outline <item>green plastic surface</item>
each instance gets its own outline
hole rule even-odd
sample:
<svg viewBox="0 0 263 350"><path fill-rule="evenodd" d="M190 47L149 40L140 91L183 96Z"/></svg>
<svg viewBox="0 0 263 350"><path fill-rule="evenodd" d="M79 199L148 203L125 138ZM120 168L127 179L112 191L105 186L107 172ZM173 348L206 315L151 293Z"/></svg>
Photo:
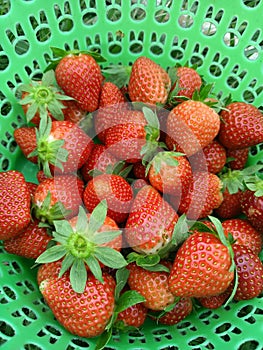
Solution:
<svg viewBox="0 0 263 350"><path fill-rule="evenodd" d="M13 130L24 123L22 108L17 103L17 89L19 85L41 74L51 54L50 46L70 48L97 48L108 61L106 64L131 63L140 55L148 56L164 67L169 67L178 62L183 64L187 61L191 64L197 64L198 70L208 82L215 82L215 90L219 96L225 96L231 93L233 98L251 103L263 110L263 27L262 22L263 0L209 0L70 0L3 0L0 7L0 142L0 171L16 168L23 172L27 180L36 181L36 167L23 157L13 138ZM177 350L220 349L243 350L262 349L263 320L263 296L246 302L232 303L228 307L212 311L203 309L196 311L176 326L170 327L160 325L156 326L149 319L143 328L141 334L127 334L115 335L107 347L111 349L172 349ZM84 339L71 335L58 324L43 300L37 286L34 270L31 269L33 262L8 254L0 249L0 345L4 350L95 349L96 339ZM262 145L253 148L248 161L249 165L262 162Z"/></svg>

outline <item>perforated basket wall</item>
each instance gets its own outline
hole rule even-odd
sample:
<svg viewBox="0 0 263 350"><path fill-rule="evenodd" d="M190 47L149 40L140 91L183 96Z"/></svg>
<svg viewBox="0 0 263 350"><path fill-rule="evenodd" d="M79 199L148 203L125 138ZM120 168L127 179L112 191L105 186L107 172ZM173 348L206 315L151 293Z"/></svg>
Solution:
<svg viewBox="0 0 263 350"><path fill-rule="evenodd" d="M51 54L50 46L70 48L97 48L108 60L107 64L121 62L125 64L131 63L140 55L146 55L165 67L180 63L197 64L199 71L207 81L215 83L215 89L220 97L230 94L236 99L253 103L263 111L263 88L263 34L262 22L263 0L222 0L218 1L196 0L70 0L2 0L0 8L0 102L0 171L16 168L24 172L27 180L35 181L36 167L25 160L13 139L13 130L24 122L22 110L16 101L16 91L21 82L25 82L41 74ZM228 307L212 311L202 309L195 312L175 327L155 326L148 320L140 334L123 334L114 336L108 346L109 349L220 349L224 348L243 350L262 349L263 321L263 298L259 297L251 301L231 303ZM31 269L33 262L8 254L0 249L0 319L0 345L4 350L33 349L39 350L56 349L95 349L96 340L79 338L68 333L57 323L48 307L44 303L35 280L35 271ZM248 163L262 162L262 145L252 148Z"/></svg>

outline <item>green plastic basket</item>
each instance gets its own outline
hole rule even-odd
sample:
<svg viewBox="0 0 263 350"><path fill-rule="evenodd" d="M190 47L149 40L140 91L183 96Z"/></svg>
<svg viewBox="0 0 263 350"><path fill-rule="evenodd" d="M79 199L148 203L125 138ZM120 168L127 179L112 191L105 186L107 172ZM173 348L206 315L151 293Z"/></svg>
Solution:
<svg viewBox="0 0 263 350"><path fill-rule="evenodd" d="M215 91L221 96L232 94L233 98L254 104L262 110L263 92L263 28L262 24L263 0L222 0L218 1L196 0L55 0L1 0L0 5L0 98L1 102L0 115L0 171L15 169L22 171L28 181L36 181L36 167L23 157L13 138L13 130L24 122L22 110L16 100L16 92L19 85L39 75L46 66L51 54L50 46L65 48L98 49L107 60L107 65L119 63L129 64L141 55L147 56L165 67L171 66L178 62L183 64L187 62L198 65L198 70L208 82L215 82ZM177 326L155 325L148 319L140 334L129 333L114 335L107 348L112 349L195 349L222 349L243 350L262 349L263 319L263 296L249 301L230 303L227 307L211 311L203 308L194 312ZM5 350L94 349L97 339L84 339L70 334L58 324L50 310L45 304L37 287L35 271L30 268L34 262L0 251L0 275L1 281L0 292L0 345ZM262 163L262 144L251 150L247 164Z"/></svg>

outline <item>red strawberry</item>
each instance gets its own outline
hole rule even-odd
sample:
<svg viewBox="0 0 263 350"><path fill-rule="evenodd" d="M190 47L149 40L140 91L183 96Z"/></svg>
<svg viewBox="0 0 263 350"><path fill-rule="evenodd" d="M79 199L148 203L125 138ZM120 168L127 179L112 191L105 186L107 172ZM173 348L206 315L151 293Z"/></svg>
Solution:
<svg viewBox="0 0 263 350"><path fill-rule="evenodd" d="M37 282L39 286L42 281L43 281L50 278L57 278L59 275L61 268L62 264L62 260L58 260L53 262L40 265L37 272Z"/></svg>
<svg viewBox="0 0 263 350"><path fill-rule="evenodd" d="M128 284L131 289L136 291L142 295L145 299L144 305L148 308L154 310L162 310L169 305L173 303L175 299L173 295L170 291L168 285L169 271L151 271L147 270L142 267L136 265L136 263L130 263L127 267L130 272L128 279ZM161 261L168 269L172 266L169 262Z"/></svg>
<svg viewBox="0 0 263 350"><path fill-rule="evenodd" d="M37 144L36 143L36 132L35 127L32 127L24 126L14 130L14 138L16 142L20 148L25 157L30 161L37 164L38 160L37 156L29 157L30 153L32 153L35 149Z"/></svg>
<svg viewBox="0 0 263 350"><path fill-rule="evenodd" d="M30 197L33 198L35 191L38 185L38 184L31 182L27 182L27 186L30 193Z"/></svg>
<svg viewBox="0 0 263 350"><path fill-rule="evenodd" d="M93 142L89 136L76 124L69 121L57 121L51 122L50 117L46 120L42 118L39 129L37 132L37 148L32 154L38 156L38 161L43 167L44 173L48 176L55 173L68 173L75 172L85 163L91 152L93 146Z"/></svg>
<svg viewBox="0 0 263 350"><path fill-rule="evenodd" d="M130 213L126 222L124 234L125 235L125 239L131 248L137 252L147 254L152 254L156 253L168 245L172 238L173 230L178 218L178 216L174 209L166 202L157 190L150 185L145 185L138 191L136 196L130 209Z"/></svg>
<svg viewBox="0 0 263 350"><path fill-rule="evenodd" d="M159 65L152 60L144 56L139 56L133 63L129 81L128 86L128 90L129 96L132 102L143 102L149 104L164 104L166 103L171 86L170 78L167 72Z"/></svg>
<svg viewBox="0 0 263 350"><path fill-rule="evenodd" d="M114 310L114 296L115 282L113 277L107 273L103 273L104 284L96 279L92 274L88 272L88 278L83 293L78 293L73 290L71 286L68 271L61 278L54 277L44 280L40 285L40 290L46 302L61 325L72 334L87 338L99 336L104 330L112 315Z"/></svg>
<svg viewBox="0 0 263 350"><path fill-rule="evenodd" d="M235 244L244 245L249 247L254 253L258 255L261 251L263 246L263 238L261 234L253 227L247 219L236 218L232 218L222 222L222 226L226 235L230 233L233 237L235 241L234 245Z"/></svg>
<svg viewBox="0 0 263 350"><path fill-rule="evenodd" d="M171 141L173 148L175 145L177 151L185 153L188 157L202 149L212 142L219 132L220 124L220 119L218 114L210 107L200 101L188 100L181 103L172 109L168 116L167 123L167 130L169 147L171 150Z"/></svg>
<svg viewBox="0 0 263 350"><path fill-rule="evenodd" d="M169 287L171 291L175 296L186 297L195 297L197 298L217 295L223 292L227 289L234 277L234 272L232 268L232 262L230 252L227 246L222 243L213 233L205 232L193 232L183 243L176 254L172 269L170 273L169 282Z"/></svg>
<svg viewBox="0 0 263 350"><path fill-rule="evenodd" d="M107 130L105 134L105 144L109 151L117 158L131 163L135 163L141 160L141 148L145 145L146 141L146 134L145 127L147 123L143 113L144 112L131 110L124 113L120 117L120 122Z"/></svg>
<svg viewBox="0 0 263 350"><path fill-rule="evenodd" d="M124 110L130 109L128 103L125 103L125 99L123 94L119 88L115 84L111 82L105 82L102 86L100 98L99 103L99 108L95 114L94 112L94 125L96 133L98 137L101 142L105 143L105 133L108 128L115 125L119 123L121 114L121 111L126 111Z"/></svg>
<svg viewBox="0 0 263 350"><path fill-rule="evenodd" d="M124 222L128 215L133 198L133 193L132 189L130 185L125 179L118 175L112 174L103 174L95 177L90 181L88 183L85 189L83 196L83 200L86 207L91 213L95 207L104 199L107 201L108 209L107 215L118 223Z"/></svg>
<svg viewBox="0 0 263 350"><path fill-rule="evenodd" d="M210 309L216 309L222 306L227 300L230 297L231 293L231 289L229 286L224 292L217 295L207 297L197 298L200 304L204 307Z"/></svg>
<svg viewBox="0 0 263 350"><path fill-rule="evenodd" d="M145 165L143 165L141 161L140 161L133 164L133 169L132 167L133 174L136 179L142 179L146 181L148 181L148 175L146 173L146 169Z"/></svg>
<svg viewBox="0 0 263 350"><path fill-rule="evenodd" d="M74 98L79 104L82 110L89 112L95 111L98 107L102 81L103 79L100 67L94 58L89 54L78 52L68 52L60 50L60 53L62 57L55 69L55 74L57 82L60 87L65 93L65 94Z"/></svg>
<svg viewBox="0 0 263 350"><path fill-rule="evenodd" d="M238 217L241 213L241 205L240 200L241 192L239 189L237 193L229 193L229 189L225 188L222 193L223 197L223 201L222 202L218 208L214 209L214 214L218 217L222 219L226 219Z"/></svg>
<svg viewBox="0 0 263 350"><path fill-rule="evenodd" d="M254 191L247 189L242 194L240 198L241 208L242 211L246 216L255 229L259 231L262 235L263 233L263 194L261 195L256 195Z"/></svg>
<svg viewBox="0 0 263 350"><path fill-rule="evenodd" d="M234 255L234 259L236 266L238 277L238 283L236 292L234 296L234 300L246 300L254 298L258 296L262 293L263 289L263 265L260 259L251 249L247 247L242 245L234 244L233 247Z"/></svg>
<svg viewBox="0 0 263 350"><path fill-rule="evenodd" d="M37 173L37 179L40 184L43 180L50 178L47 176L46 176L43 170L39 170Z"/></svg>
<svg viewBox="0 0 263 350"><path fill-rule="evenodd" d="M73 217L78 213L79 207L82 203L82 197L84 189L84 185L83 181L76 176L72 174L62 175L56 176L52 178L48 178L42 181L38 186L35 192L33 199L33 203L34 213L37 218L42 221L46 221L52 224L54 220L61 219L65 217Z"/></svg>
<svg viewBox="0 0 263 350"><path fill-rule="evenodd" d="M4 247L7 252L11 254L15 254L30 259L35 259L44 252L48 244L52 238L47 232L47 229L43 227L39 227L39 221L34 221L29 224L25 229L21 231L19 235L4 241Z"/></svg>
<svg viewBox="0 0 263 350"><path fill-rule="evenodd" d="M82 175L83 179L87 182L93 178L97 174L90 174L90 171L94 170L97 171L102 172L106 172L107 167L111 166L112 167L117 163L117 159L108 151L106 146L101 144L94 144L92 151L86 162L84 164L80 170Z"/></svg>
<svg viewBox="0 0 263 350"><path fill-rule="evenodd" d="M221 191L222 184L218 176L214 174L207 172L194 172L193 175L193 180L190 185L188 191L182 195L178 211L181 214L185 213L189 219L197 220L205 217L211 214L213 210L217 208L221 204L223 199Z"/></svg>
<svg viewBox="0 0 263 350"><path fill-rule="evenodd" d="M191 166L187 158L182 154L175 152L169 152L165 151L163 152L159 152L153 159L150 166L149 173L149 180L152 186L162 193L167 193L178 196L183 192L185 192L189 185L192 180L192 173Z"/></svg>
<svg viewBox="0 0 263 350"><path fill-rule="evenodd" d="M70 121L77 124L78 123L79 123L84 119L86 115L86 111L82 110L78 102L74 100L64 100L66 101L62 101L62 102L65 107L63 110L64 120Z"/></svg>
<svg viewBox="0 0 263 350"><path fill-rule="evenodd" d="M231 150L227 149L226 152L227 158L232 159L234 159L228 162L228 166L233 170L241 170L246 167L245 166L248 158L250 148L246 148L234 150Z"/></svg>
<svg viewBox="0 0 263 350"><path fill-rule="evenodd" d="M189 160L192 167L196 171L200 171L205 170L204 167L206 166L208 172L210 172L216 174L222 171L226 163L226 151L224 147L216 140L213 140L213 141L203 148L200 152L195 154L191 156Z"/></svg>
<svg viewBox="0 0 263 350"><path fill-rule="evenodd" d="M250 147L263 142L263 116L261 112L258 108L253 105L243 102L232 102L226 106L226 107L221 113L222 122L221 123L219 135L219 140L226 148L231 149L240 149Z"/></svg>
<svg viewBox="0 0 263 350"><path fill-rule="evenodd" d="M10 171L0 172L0 213L1 211L0 220L0 239L3 240L9 239L18 235L23 229L29 225L31 218L30 212L31 200L29 189L23 174L18 171L14 170L8 170Z"/></svg>
<svg viewBox="0 0 263 350"><path fill-rule="evenodd" d="M159 324L172 325L178 324L180 322L188 316L192 312L193 308L193 306L192 299L187 297L181 297L175 304L172 309L158 316L152 315L151 314L151 318L156 319Z"/></svg>
<svg viewBox="0 0 263 350"><path fill-rule="evenodd" d="M185 66L181 66L175 67L170 68L168 72L172 81L172 85L169 96L168 105L172 105L181 100L176 96L182 96L191 99L195 90L199 90L201 88L202 82L201 76L199 74L194 68Z"/></svg>

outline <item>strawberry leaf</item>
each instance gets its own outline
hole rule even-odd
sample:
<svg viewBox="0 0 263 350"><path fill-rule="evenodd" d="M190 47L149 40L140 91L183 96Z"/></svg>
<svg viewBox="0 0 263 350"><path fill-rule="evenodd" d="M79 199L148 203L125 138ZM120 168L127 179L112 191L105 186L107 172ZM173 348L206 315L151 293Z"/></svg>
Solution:
<svg viewBox="0 0 263 350"><path fill-rule="evenodd" d="M105 221L107 213L107 205L106 200L102 200L94 209L91 214L89 220L89 224L88 222L90 232L94 233L95 232L102 226Z"/></svg>
<svg viewBox="0 0 263 350"><path fill-rule="evenodd" d="M130 272L127 268L123 267L125 268L121 268L116 271L116 281L115 296L115 300L118 300L120 295L121 290L122 291L126 284L127 283Z"/></svg>
<svg viewBox="0 0 263 350"><path fill-rule="evenodd" d="M59 277L61 277L66 271L70 269L70 268L73 264L75 259L71 254L66 254L66 255L62 262L61 268L59 273Z"/></svg>
<svg viewBox="0 0 263 350"><path fill-rule="evenodd" d="M117 304L115 310L115 312L119 313L132 306L145 301L145 299L141 294L134 290L129 290L120 295L119 299L117 300Z"/></svg>
<svg viewBox="0 0 263 350"><path fill-rule="evenodd" d="M95 350L100 350L104 349L106 345L107 345L110 340L112 336L112 327L109 328L109 329L105 331L100 335L96 344Z"/></svg>
<svg viewBox="0 0 263 350"><path fill-rule="evenodd" d="M95 257L106 266L116 269L123 267L127 265L127 263L125 259L121 253L109 247L97 246L94 251L94 257Z"/></svg>
<svg viewBox="0 0 263 350"><path fill-rule="evenodd" d="M102 283L104 282L103 279L102 275L102 271L100 265L98 261L94 256L90 255L89 257L85 258L85 262L89 268L91 272L96 278L97 279Z"/></svg>
<svg viewBox="0 0 263 350"><path fill-rule="evenodd" d="M78 293L82 293L84 292L87 280L87 271L83 260L81 259L75 259L70 269L70 279L71 285L74 291Z"/></svg>
<svg viewBox="0 0 263 350"><path fill-rule="evenodd" d="M67 252L66 248L60 245L55 245L45 251L36 259L36 263L48 263L56 261L60 259L64 256L65 256Z"/></svg>

